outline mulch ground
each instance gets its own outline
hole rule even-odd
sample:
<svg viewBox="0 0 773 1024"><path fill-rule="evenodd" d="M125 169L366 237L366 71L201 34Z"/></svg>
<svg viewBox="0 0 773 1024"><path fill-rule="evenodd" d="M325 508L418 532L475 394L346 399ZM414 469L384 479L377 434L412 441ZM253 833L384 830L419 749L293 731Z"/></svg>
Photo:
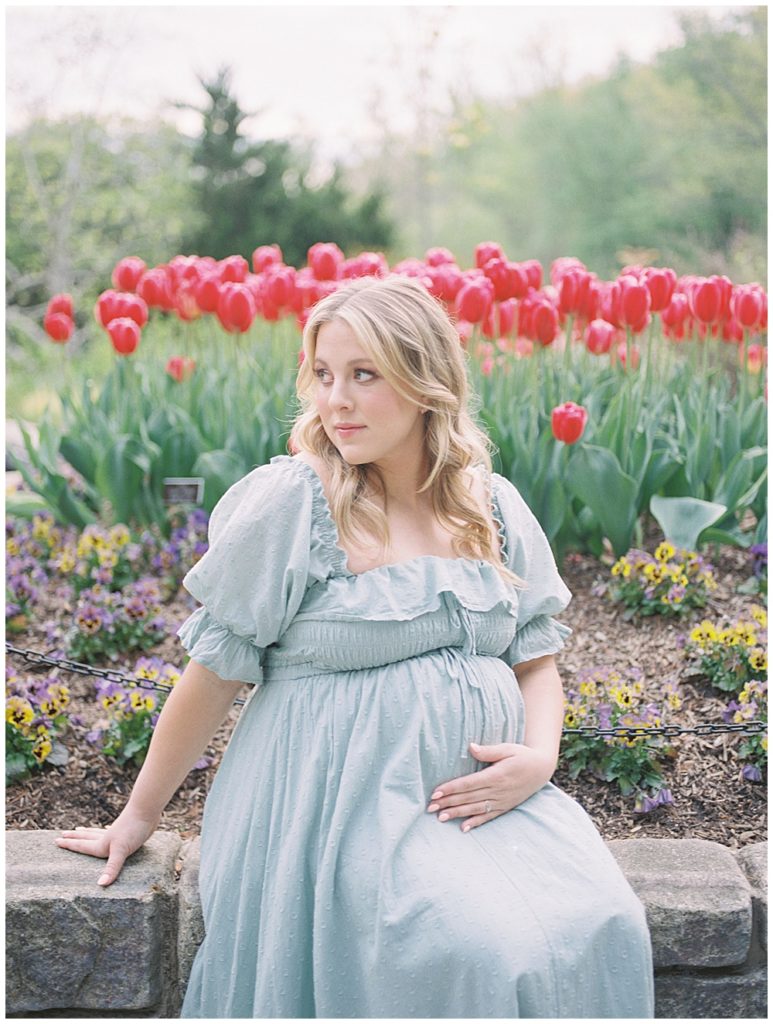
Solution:
<svg viewBox="0 0 773 1024"><path fill-rule="evenodd" d="M715 693L703 680L686 677L684 659L676 639L704 617L733 620L747 613L755 599L736 592L736 586L750 574L748 554L725 547L714 561L719 586L706 610L693 612L684 622L654 617L625 622L621 608L591 591L595 583L608 580L608 570L594 558L571 555L562 573L575 598L561 618L575 631L557 660L567 683L578 670L598 665L640 667L651 683L677 674L685 704L673 721L685 726L708 721L720 722L726 698ZM736 752L741 740L737 735L679 737L665 766L666 781L676 802L644 815L634 814L632 797L623 797L614 786L584 775L573 781L561 767L553 780L583 805L606 839L639 837L707 839L735 848L766 839L767 786L743 781ZM85 734L99 719L90 679L64 673L61 680L71 686L76 711L85 723L64 737L71 756L64 767L52 767L6 788L7 827L13 829L57 829L108 825L124 806L137 772L133 769L119 768L85 741ZM234 708L208 750L214 759L210 767L192 772L164 812L161 827L191 838L199 832L204 801L239 709ZM28 633L12 638L15 645L48 652L53 647L40 626L33 626ZM170 623L180 623L190 612L190 603L178 596L164 611ZM182 651L171 635L155 653L179 665ZM49 614L62 614L61 602L49 594ZM12 667L23 672L25 663L12 658Z"/></svg>

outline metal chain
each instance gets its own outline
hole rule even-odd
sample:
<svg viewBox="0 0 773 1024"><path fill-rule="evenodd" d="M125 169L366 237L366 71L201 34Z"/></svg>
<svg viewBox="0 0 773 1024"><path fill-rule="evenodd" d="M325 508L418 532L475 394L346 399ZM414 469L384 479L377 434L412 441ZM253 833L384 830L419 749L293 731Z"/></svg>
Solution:
<svg viewBox="0 0 773 1024"><path fill-rule="evenodd" d="M611 736L622 737L676 736L685 734L708 735L723 733L757 734L766 732L766 724L760 721L753 720L741 723L700 723L693 727L681 727L670 725L651 727L622 726L606 728L587 726L563 729L563 735ZM6 652L19 656L29 663L59 668L67 671L116 683L167 692L174 688L170 685L128 676L115 669L100 668L71 660L58 658L28 649L18 648L6 641ZM234 704L242 706L245 702L244 698L236 698Z"/></svg>
<svg viewBox="0 0 773 1024"><path fill-rule="evenodd" d="M104 679L110 682L169 693L174 689L172 685L152 681L148 679L131 677L126 675L115 669L100 668L67 659L58 658L28 649L17 648L7 641L5 645L6 652L19 656L29 663L51 667L60 668L70 672L95 678ZM233 704L242 706L245 702L245 698L236 698Z"/></svg>

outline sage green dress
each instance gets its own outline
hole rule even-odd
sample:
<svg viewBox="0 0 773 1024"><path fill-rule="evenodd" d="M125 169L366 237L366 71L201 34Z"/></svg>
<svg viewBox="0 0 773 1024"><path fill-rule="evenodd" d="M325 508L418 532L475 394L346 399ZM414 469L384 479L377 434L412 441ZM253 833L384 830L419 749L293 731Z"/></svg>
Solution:
<svg viewBox="0 0 773 1024"><path fill-rule="evenodd" d="M226 493L211 516L209 550L187 575L183 584L202 605L178 633L190 656L222 677L256 684L234 730L206 803L201 840L200 889L206 934L193 965L182 1017L243 1018L650 1017L653 1009L650 941L642 908L584 810L549 783L520 806L469 833L425 810L438 783L484 767L468 754L468 743L520 742L524 732L524 706L511 665L558 651L569 629L552 619L570 600L543 533L515 488L501 476L492 476L492 511L500 526L502 558L528 584L519 590L505 582L492 564L467 558L419 557L354 575L347 568L319 476L302 461L283 455L249 474Z"/></svg>

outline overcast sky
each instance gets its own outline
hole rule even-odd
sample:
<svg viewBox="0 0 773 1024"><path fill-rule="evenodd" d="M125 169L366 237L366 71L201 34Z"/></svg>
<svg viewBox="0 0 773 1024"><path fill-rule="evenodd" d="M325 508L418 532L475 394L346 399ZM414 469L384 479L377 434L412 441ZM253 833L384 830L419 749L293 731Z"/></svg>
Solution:
<svg viewBox="0 0 773 1024"><path fill-rule="evenodd" d="M384 123L395 131L409 131L414 123L420 66L426 67L428 100L439 110L447 107L449 87L494 98L525 94L560 76L567 82L607 71L621 52L637 62L679 40L677 13L691 7L718 18L733 7L715 5L643 6L612 4L604 6L448 5L252 5L244 6L156 5L42 6L6 7L7 86L6 129L13 132L33 114L55 117L68 113L123 114L142 119L163 116L193 135L200 123L194 114L174 110L171 102L203 103L197 76L212 77L221 64L232 67L234 91L243 109L259 112L245 127L250 135L266 138L299 135L318 140L322 154L339 156L376 138Z"/></svg>

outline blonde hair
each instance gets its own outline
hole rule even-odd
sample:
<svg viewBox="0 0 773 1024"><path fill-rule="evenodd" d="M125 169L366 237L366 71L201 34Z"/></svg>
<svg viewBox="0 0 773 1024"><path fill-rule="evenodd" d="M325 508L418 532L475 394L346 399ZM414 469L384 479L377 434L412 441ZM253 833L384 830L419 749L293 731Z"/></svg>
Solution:
<svg viewBox="0 0 773 1024"><path fill-rule="evenodd" d="M424 414L425 447L429 471L418 492L429 491L436 519L451 533L455 554L492 562L512 583L518 580L503 564L493 548L489 524L471 495L464 471L481 464L490 473L490 441L474 422L469 410L470 396L464 354L456 329L438 302L419 281L396 275L381 279L370 277L357 279L318 302L312 309L303 334L304 359L298 371L296 387L301 409L291 432L291 448L319 456L328 471L329 505L343 545L365 538L378 541L387 549L390 531L383 510L367 495L374 474L383 486L376 466L347 464L325 432L314 402L317 380L313 370L318 335L322 326L337 320L347 325L368 353L382 375L401 397L428 411Z"/></svg>

